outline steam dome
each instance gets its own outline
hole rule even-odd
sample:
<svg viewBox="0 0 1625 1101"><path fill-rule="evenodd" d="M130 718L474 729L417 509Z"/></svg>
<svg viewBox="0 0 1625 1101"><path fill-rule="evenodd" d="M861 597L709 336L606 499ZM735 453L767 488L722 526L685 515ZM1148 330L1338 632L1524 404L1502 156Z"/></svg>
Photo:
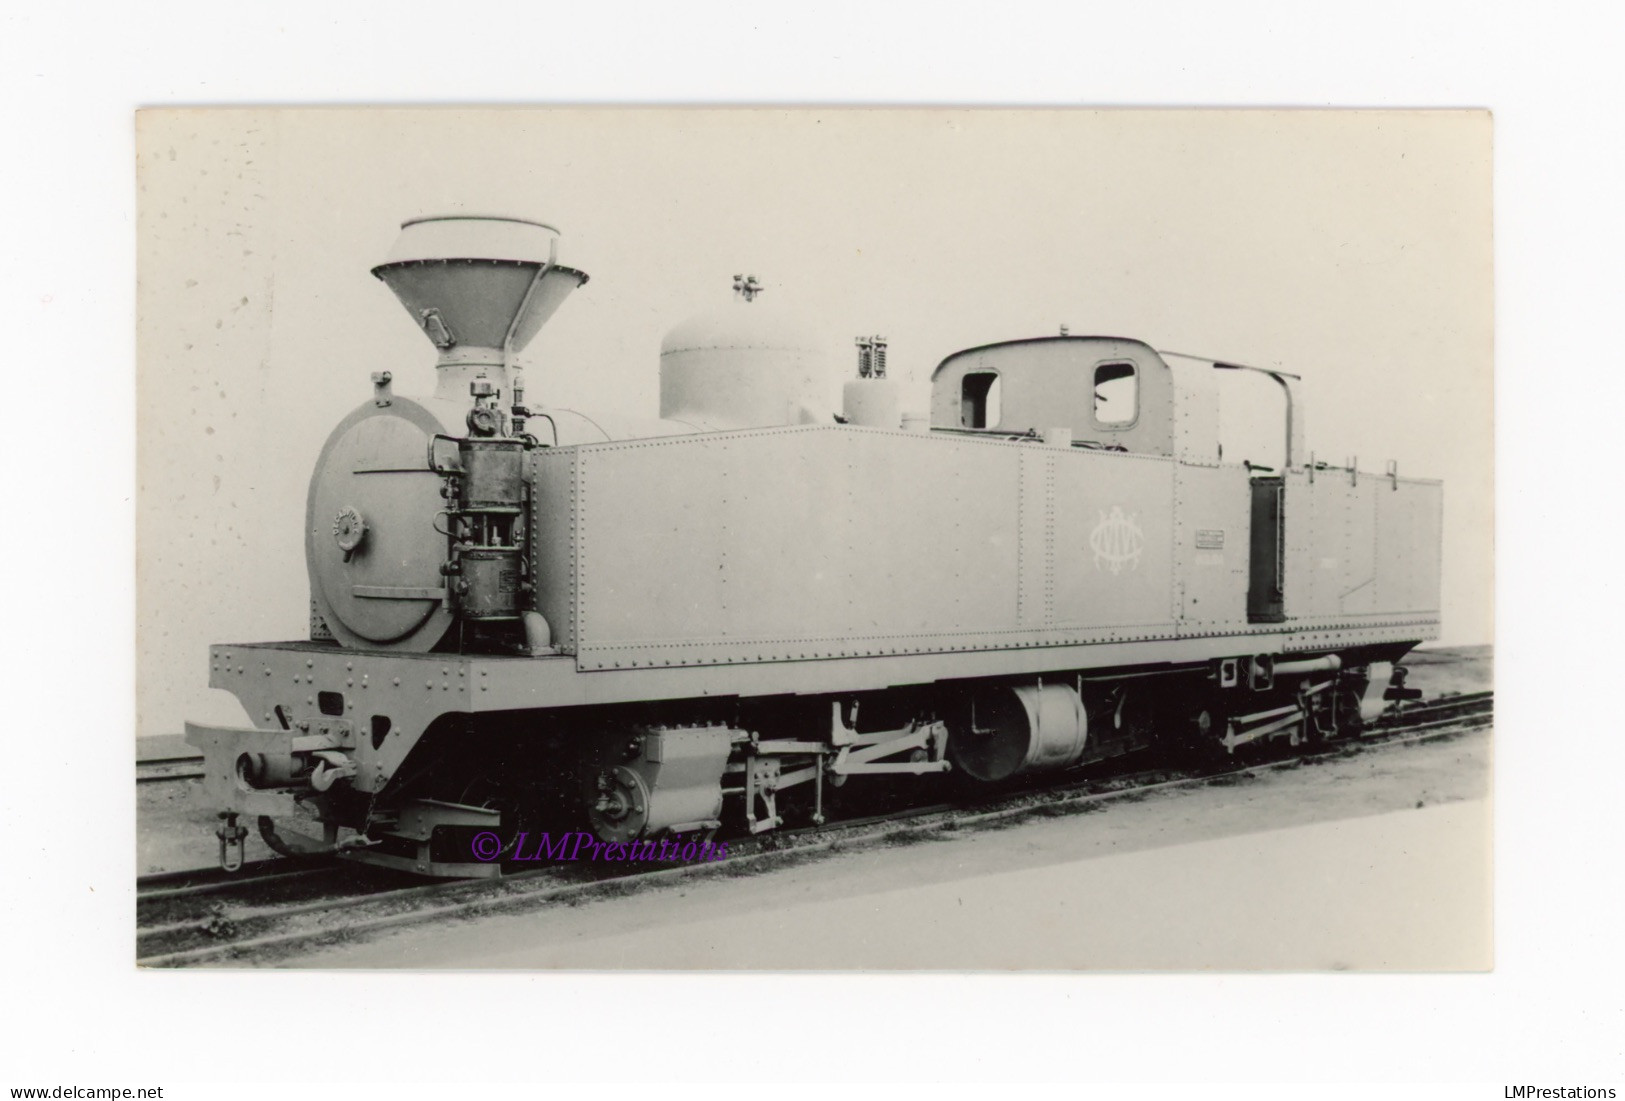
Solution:
<svg viewBox="0 0 1625 1101"><path fill-rule="evenodd" d="M771 302L754 301L755 286L724 306L697 314L672 327L662 340L660 355L660 417L707 430L776 426L822 420L828 374L823 352L813 331L792 313Z"/></svg>

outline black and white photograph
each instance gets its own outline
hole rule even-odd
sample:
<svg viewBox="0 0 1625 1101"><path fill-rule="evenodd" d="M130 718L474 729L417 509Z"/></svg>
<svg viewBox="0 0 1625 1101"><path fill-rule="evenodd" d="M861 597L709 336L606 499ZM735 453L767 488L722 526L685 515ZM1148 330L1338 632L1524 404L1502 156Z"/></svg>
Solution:
<svg viewBox="0 0 1625 1101"><path fill-rule="evenodd" d="M139 115L137 961L145 967L1453 971L1491 968L1492 481L1490 119L1483 111L1179 111L803 110L169 110Z"/></svg>
<svg viewBox="0 0 1625 1101"><path fill-rule="evenodd" d="M1601 8L1375 0L1358 6L845 3L218 4L168 0L142 6L19 5L3 19L11 512L6 775L0 1096L80 1101L417 1101L622 1095L1173 1101L1606 1101L1625 1092L1617 677L1619 372L1608 327L1621 301L1620 69Z"/></svg>

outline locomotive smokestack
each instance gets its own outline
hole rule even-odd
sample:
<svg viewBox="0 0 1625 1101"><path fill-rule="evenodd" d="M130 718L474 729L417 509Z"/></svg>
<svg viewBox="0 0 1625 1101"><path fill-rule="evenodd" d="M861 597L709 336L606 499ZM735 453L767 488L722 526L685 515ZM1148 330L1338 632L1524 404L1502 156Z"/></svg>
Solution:
<svg viewBox="0 0 1625 1101"><path fill-rule="evenodd" d="M516 218L482 215L448 215L417 218L405 222L387 261L372 270L392 290L439 352L437 397L466 401L471 380L482 375L503 391L508 389L507 373L514 357L525 347L571 292L588 280L586 273L557 264L558 229L545 224Z"/></svg>

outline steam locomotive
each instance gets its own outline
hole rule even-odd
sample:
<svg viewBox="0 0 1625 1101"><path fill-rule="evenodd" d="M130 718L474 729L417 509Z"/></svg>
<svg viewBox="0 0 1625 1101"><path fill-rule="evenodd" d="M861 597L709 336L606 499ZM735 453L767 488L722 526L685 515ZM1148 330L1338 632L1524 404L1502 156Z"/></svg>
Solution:
<svg viewBox="0 0 1625 1101"><path fill-rule="evenodd" d="M773 830L789 822L822 823L845 791L887 784L1001 785L1171 741L1197 752L1357 734L1374 698L1406 693L1394 661L1438 630L1442 489L1439 482L1319 464L1305 452L1299 379L1264 369L1285 394L1285 462L1278 470L1221 461L1217 393L1225 373L1259 368L1157 351L1139 340L1063 334L989 344L949 355L932 374L929 410L915 410L885 368L886 341L865 337L838 416L819 409L819 344L759 297L755 278L736 277L734 301L671 329L660 350L660 419L642 421L527 404L515 357L587 275L558 262L558 230L523 219L461 215L409 220L377 276L439 351L434 395L397 395L387 369L372 375L372 393L331 432L311 475L303 533L311 592L308 640L211 646L209 683L238 697L253 728L187 725L187 739L202 750L224 867L240 867L249 818L278 852L328 853L432 876L497 876L515 840L552 827L589 829L604 841ZM468 839L491 832L509 849L472 854Z"/></svg>

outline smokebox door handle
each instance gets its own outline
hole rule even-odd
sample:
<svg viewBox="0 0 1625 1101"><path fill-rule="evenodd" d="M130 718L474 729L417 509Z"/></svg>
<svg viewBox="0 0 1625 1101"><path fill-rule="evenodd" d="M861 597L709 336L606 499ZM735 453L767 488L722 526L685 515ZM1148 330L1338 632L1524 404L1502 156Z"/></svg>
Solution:
<svg viewBox="0 0 1625 1101"><path fill-rule="evenodd" d="M439 442L444 441L460 446L461 442L459 438L439 433L430 437L428 445L427 464L429 469L436 474L461 477L464 473L458 460L445 465L441 464L441 452L438 448Z"/></svg>

